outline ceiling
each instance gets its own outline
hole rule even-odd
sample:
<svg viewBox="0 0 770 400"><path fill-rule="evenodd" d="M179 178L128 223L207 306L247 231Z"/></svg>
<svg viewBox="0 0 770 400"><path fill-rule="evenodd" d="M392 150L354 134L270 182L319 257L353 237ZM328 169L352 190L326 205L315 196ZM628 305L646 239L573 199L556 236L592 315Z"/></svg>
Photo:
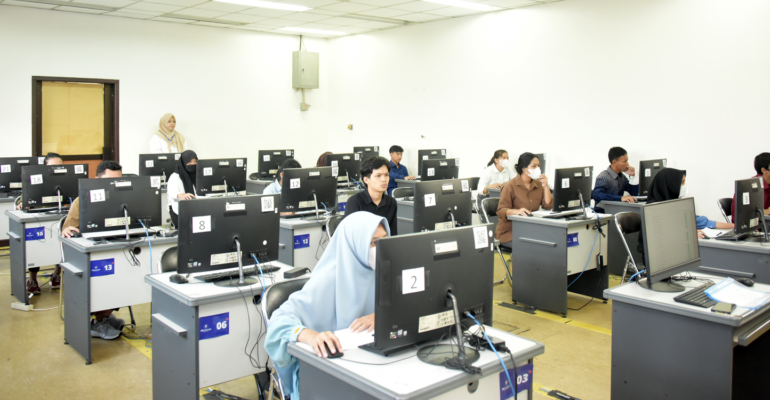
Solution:
<svg viewBox="0 0 770 400"><path fill-rule="evenodd" d="M28 7L68 12L75 12L109 16L226 28L320 37L335 37L393 28L463 16L484 13L475 10L422 1L400 0L287 0L279 2L308 7L312 9L301 12L252 7L206 0L158 0L142 1L120 0L2 0L0 5ZM559 0L468 0L477 3L508 9L547 3ZM340 32L335 34L309 33L281 30L287 27L305 28Z"/></svg>

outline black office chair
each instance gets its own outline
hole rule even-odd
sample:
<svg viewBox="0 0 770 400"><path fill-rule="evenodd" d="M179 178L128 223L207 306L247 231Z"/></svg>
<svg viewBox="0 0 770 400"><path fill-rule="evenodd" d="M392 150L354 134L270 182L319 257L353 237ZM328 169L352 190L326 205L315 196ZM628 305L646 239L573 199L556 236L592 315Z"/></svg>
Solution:
<svg viewBox="0 0 770 400"><path fill-rule="evenodd" d="M392 197L395 198L413 197L414 195L414 189L412 188L403 187L401 188L395 188L392 192Z"/></svg>
<svg viewBox="0 0 770 400"><path fill-rule="evenodd" d="M252 173L249 177L250 180L259 180L261 176L260 177L260 173L256 172L258 173Z"/></svg>
<svg viewBox="0 0 770 400"><path fill-rule="evenodd" d="M629 267L633 268L635 274L640 271L633 257L625 238L625 234L629 234L641 231L641 216L634 212L622 212L614 215L616 226L622 239L628 255L625 265L621 282L624 283Z"/></svg>
<svg viewBox="0 0 770 400"><path fill-rule="evenodd" d="M342 221L344 217L344 216L339 215L335 215L329 218L328 219L326 225L326 231L327 237L331 240L333 234L336 229Z"/></svg>
<svg viewBox="0 0 770 400"><path fill-rule="evenodd" d="M64 280L62 279L63 273L60 277L61 281L60 282L60 287L59 292L60 290L59 309L59 315L62 321L64 321L63 308L63 302ZM59 220L59 234L61 234L65 222L67 217L65 216ZM61 263L65 263L63 248L63 242L59 242L60 245Z"/></svg>
<svg viewBox="0 0 770 400"><path fill-rule="evenodd" d="M467 178L468 182L469 181L470 190L473 191L474 191L478 190L478 186L480 179L479 177L474 177L472 178ZM466 178L462 178L465 179L466 179Z"/></svg>
<svg viewBox="0 0 770 400"><path fill-rule="evenodd" d="M732 214L732 208L733 198L723 198L718 200L718 206L721 212L727 223L732 223L730 218Z"/></svg>
<svg viewBox="0 0 770 400"><path fill-rule="evenodd" d="M174 246L167 249L161 254L159 262L158 269L162 273L176 271L178 267L178 247Z"/></svg>
<svg viewBox="0 0 770 400"><path fill-rule="evenodd" d="M499 202L499 198L487 198L482 201L479 217L483 223L493 223L496 227L498 222L497 211ZM512 276L508 265L503 255L503 251L511 255L512 249L500 243L495 237L494 241L494 245L506 271L506 275L502 280L493 282L495 285L504 283L509 278L509 285L512 285Z"/></svg>
<svg viewBox="0 0 770 400"><path fill-rule="evenodd" d="M277 309L288 299L290 295L302 289L310 278L299 278L280 282L271 286L264 292L261 303L262 310L265 320L266 326L269 326L269 321L272 314ZM278 373L274 371L270 375L271 380L269 390L269 399L272 400L274 390L277 385L282 399L286 398L283 390L283 386Z"/></svg>

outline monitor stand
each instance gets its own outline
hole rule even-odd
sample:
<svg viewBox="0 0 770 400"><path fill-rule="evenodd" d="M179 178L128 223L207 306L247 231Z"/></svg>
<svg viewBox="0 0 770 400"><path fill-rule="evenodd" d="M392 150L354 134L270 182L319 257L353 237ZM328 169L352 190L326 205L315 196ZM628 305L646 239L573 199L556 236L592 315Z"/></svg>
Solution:
<svg viewBox="0 0 770 400"><path fill-rule="evenodd" d="M682 292L687 289L683 286L670 280L670 278L662 281L653 283L651 288L646 277L639 282L641 286L647 289L658 292Z"/></svg>
<svg viewBox="0 0 770 400"><path fill-rule="evenodd" d="M242 254L239 240L235 237L234 241L236 245L237 255L238 261L239 279L237 280L230 279L218 281L214 282L214 285L222 287L235 287L250 286L260 282L256 278L248 277L244 277L243 273L243 269Z"/></svg>
<svg viewBox="0 0 770 400"><path fill-rule="evenodd" d="M473 368L472 364L480 358L480 354L475 350L470 348L466 348L463 344L463 331L459 315L456 298L450 291L446 296L451 300L453 308L458 345L451 344L451 336L450 339L450 344L438 345L427 345L418 350L417 355L420 360L426 363L439 366L444 366L448 368L462 370L466 368Z"/></svg>

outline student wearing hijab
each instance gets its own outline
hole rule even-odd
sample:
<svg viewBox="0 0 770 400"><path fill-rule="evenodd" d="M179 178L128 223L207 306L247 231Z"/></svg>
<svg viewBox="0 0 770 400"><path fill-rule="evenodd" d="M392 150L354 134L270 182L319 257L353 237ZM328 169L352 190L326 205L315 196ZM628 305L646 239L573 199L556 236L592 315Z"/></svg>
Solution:
<svg viewBox="0 0 770 400"><path fill-rule="evenodd" d="M299 361L287 352L288 343L299 341L310 345L319 357L328 357L324 344L335 354L342 347L333 331L349 328L355 332L374 329L374 320L376 240L389 235L387 220L367 212L358 212L345 218L338 227L330 243L303 289L292 294L284 304L271 315L264 346L274 363L286 390L293 400L299 399Z"/></svg>
<svg viewBox="0 0 770 400"><path fill-rule="evenodd" d="M182 153L177 163L175 172L169 178L167 184L167 201L171 209L169 214L175 227L178 227L178 201L185 200L194 199L197 195L195 188L198 156L193 150L187 150Z"/></svg>
<svg viewBox="0 0 770 400"><path fill-rule="evenodd" d="M184 136L179 132L175 130L176 122L174 115L170 113L166 113L161 119L159 125L159 130L154 134L150 140L150 153L156 154L159 153L179 153L187 150Z"/></svg>
<svg viewBox="0 0 770 400"><path fill-rule="evenodd" d="M542 208L549 210L553 208L553 198L548 185L548 178L541 173L539 158L532 153L528 152L521 154L515 167L517 176L502 186L497 212L499 220L496 230L496 238L502 243L508 243L512 241L512 222L506 218L510 215L528 215Z"/></svg>
<svg viewBox="0 0 770 400"><path fill-rule="evenodd" d="M483 194L488 194L488 189L499 189L507 182L511 179L508 167L509 163L509 156L507 151L501 149L494 152L492 159L488 163L481 176L478 187Z"/></svg>

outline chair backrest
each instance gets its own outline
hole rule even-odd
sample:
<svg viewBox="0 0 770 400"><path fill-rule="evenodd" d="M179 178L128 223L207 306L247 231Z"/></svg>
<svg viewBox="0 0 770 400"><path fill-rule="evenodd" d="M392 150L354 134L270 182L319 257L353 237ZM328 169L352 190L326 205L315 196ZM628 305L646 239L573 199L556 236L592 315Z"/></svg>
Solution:
<svg viewBox="0 0 770 400"><path fill-rule="evenodd" d="M484 218L484 223L497 223L497 211L500 198L495 198L489 197L482 200L481 205L481 211L482 211L479 215Z"/></svg>
<svg viewBox="0 0 770 400"><path fill-rule="evenodd" d="M474 177L472 178L467 178L467 179L469 182L470 189L471 191L475 191L478 190L478 186L480 179L480 177Z"/></svg>
<svg viewBox="0 0 770 400"><path fill-rule="evenodd" d="M67 216L63 216L59 221L59 232L60 236L63 229L64 224L67 218ZM63 248L63 242L59 241L60 246L61 262L65 262Z"/></svg>
<svg viewBox="0 0 770 400"><path fill-rule="evenodd" d="M394 198L398 198L409 197L414 196L414 188L403 187L401 188L395 188L392 193L392 197Z"/></svg>
<svg viewBox="0 0 770 400"><path fill-rule="evenodd" d="M633 233L641 231L641 216L634 212L622 212L614 215L617 227L622 235Z"/></svg>
<svg viewBox="0 0 770 400"><path fill-rule="evenodd" d="M163 252L160 258L160 268L161 272L177 271L178 267L178 247L174 246L167 249Z"/></svg>
<svg viewBox="0 0 770 400"><path fill-rule="evenodd" d="M279 308L289 297L293 293L301 290L310 278L299 278L280 282L269 287L263 295L262 302L262 310L266 320L268 322L273 312Z"/></svg>
<svg viewBox="0 0 770 400"><path fill-rule="evenodd" d="M730 217L732 214L732 208L733 198L723 198L718 200L718 205L721 212L727 223L731 223Z"/></svg>
<svg viewBox="0 0 770 400"><path fill-rule="evenodd" d="M257 171L256 173L252 173L249 177L250 180L259 180L260 176L260 175Z"/></svg>
<svg viewBox="0 0 770 400"><path fill-rule="evenodd" d="M326 227L326 231L327 235L330 240L334 232L339 225L342 221L344 217L345 216L338 215L334 215L327 220Z"/></svg>

